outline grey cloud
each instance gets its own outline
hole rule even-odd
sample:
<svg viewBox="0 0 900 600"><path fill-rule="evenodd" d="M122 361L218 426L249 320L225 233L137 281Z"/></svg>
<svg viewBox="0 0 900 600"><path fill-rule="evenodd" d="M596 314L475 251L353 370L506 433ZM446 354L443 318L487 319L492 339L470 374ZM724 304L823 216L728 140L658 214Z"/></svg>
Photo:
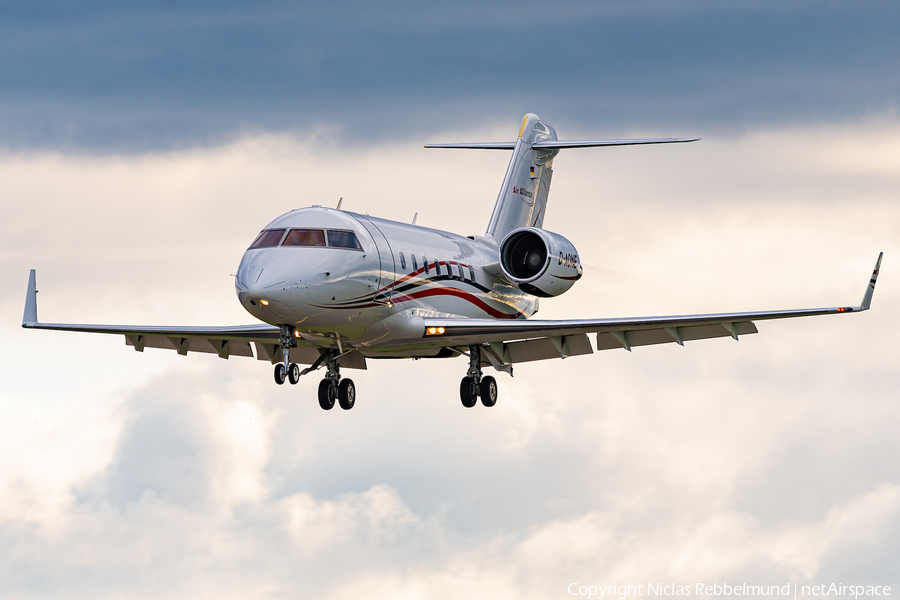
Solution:
<svg viewBox="0 0 900 600"><path fill-rule="evenodd" d="M82 501L107 503L121 511L147 496L173 505L204 506L209 502L210 465L213 441L208 438L203 412L192 399L200 392L189 381L179 377L167 377L157 385L144 391L126 403L122 410L127 414L121 444L116 450L115 459L99 481L82 490Z"/></svg>
<svg viewBox="0 0 900 600"><path fill-rule="evenodd" d="M553 115L564 129L613 134L636 127L700 128L702 134L789 123L846 120L893 110L897 93L895 6L889 2L729 4L727 9L716 3L568 3L549 8L537 3L490 5L463 3L424 8L403 3L308 5L255 4L252 9L239 4L188 3L167 10L152 2L141 7L54 5L8 7L2 24L0 74L0 140L5 146L78 148L95 151L156 149L218 143L249 131L307 131L326 122L351 144L390 138L420 140L450 119L483 125L513 120L528 110Z"/></svg>

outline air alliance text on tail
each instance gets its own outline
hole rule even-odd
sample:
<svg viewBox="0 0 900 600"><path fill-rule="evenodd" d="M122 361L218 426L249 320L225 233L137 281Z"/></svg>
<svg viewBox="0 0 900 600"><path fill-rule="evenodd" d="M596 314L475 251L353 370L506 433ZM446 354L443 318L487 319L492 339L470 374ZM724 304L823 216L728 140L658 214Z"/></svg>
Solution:
<svg viewBox="0 0 900 600"><path fill-rule="evenodd" d="M532 192L528 191L527 189L521 188L517 186L513 186L513 192L514 194L518 194L525 197L532 198L533 198L533 196Z"/></svg>

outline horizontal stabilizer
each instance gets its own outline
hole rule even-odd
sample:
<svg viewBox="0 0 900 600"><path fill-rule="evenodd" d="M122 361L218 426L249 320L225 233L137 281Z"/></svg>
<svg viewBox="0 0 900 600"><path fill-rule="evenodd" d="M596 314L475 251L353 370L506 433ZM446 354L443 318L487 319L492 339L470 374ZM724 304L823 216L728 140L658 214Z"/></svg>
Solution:
<svg viewBox="0 0 900 600"><path fill-rule="evenodd" d="M561 149L612 146L619 146L653 144L680 143L692 142L700 140L702 138L656 138L652 139L629 139L607 140L582 140L564 141L554 140L540 141L533 144L532 147L538 149Z"/></svg>
<svg viewBox="0 0 900 600"><path fill-rule="evenodd" d="M431 144L423 146L426 148L440 148L463 149L489 149L512 150L516 147L516 142L493 142L489 143L469 143L447 144Z"/></svg>
<svg viewBox="0 0 900 600"><path fill-rule="evenodd" d="M548 150L555 149L583 148L592 147L617 146L652 144L680 143L693 142L702 138L653 138L651 139L622 139L600 140L571 140L567 141L553 140L538 141L530 145L531 148ZM487 143L430 144L423 147L427 148L464 149L487 149L514 150L517 142L491 142Z"/></svg>

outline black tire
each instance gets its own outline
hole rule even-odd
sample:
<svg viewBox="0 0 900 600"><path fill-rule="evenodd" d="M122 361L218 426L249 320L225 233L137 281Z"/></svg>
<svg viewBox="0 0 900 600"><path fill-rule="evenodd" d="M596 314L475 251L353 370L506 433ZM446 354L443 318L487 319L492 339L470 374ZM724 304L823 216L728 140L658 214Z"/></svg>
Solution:
<svg viewBox="0 0 900 600"><path fill-rule="evenodd" d="M463 406L467 408L471 408L475 406L477 402L477 387L473 379L469 377L465 377L461 380L460 389L460 396Z"/></svg>
<svg viewBox="0 0 900 600"><path fill-rule="evenodd" d="M355 405L356 395L355 386L351 379L344 378L340 383L338 391L338 398L341 409L350 410Z"/></svg>
<svg viewBox="0 0 900 600"><path fill-rule="evenodd" d="M480 393L482 404L487 407L491 407L495 405L497 401L498 389L495 378L491 376L487 376L482 378L480 385Z"/></svg>
<svg viewBox="0 0 900 600"><path fill-rule="evenodd" d="M274 376L275 382L279 385L283 385L285 381L286 375L286 371L284 366L281 362L275 366L274 372Z"/></svg>
<svg viewBox="0 0 900 600"><path fill-rule="evenodd" d="M320 383L318 389L318 398L320 406L323 410L330 410L334 407L336 396L336 390L334 386L332 386L329 380L323 379Z"/></svg>
<svg viewBox="0 0 900 600"><path fill-rule="evenodd" d="M300 370L299 366L295 363L291 363L288 369L288 378L291 384L294 385L298 383L300 378Z"/></svg>

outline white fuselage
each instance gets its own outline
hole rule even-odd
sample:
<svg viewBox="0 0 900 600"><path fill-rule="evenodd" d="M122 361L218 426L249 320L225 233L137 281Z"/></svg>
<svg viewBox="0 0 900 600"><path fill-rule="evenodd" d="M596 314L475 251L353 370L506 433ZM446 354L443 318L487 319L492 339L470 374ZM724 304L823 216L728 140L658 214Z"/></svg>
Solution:
<svg viewBox="0 0 900 600"><path fill-rule="evenodd" d="M482 269L498 262L498 244L490 238L469 238L446 232L332 209L313 207L291 211L267 224L257 242L264 246L246 250L235 277L237 296L246 310L260 320L275 325L291 325L302 337L335 336L362 349L401 334L412 317L443 316L506 319L528 318L537 311L537 300Z"/></svg>

